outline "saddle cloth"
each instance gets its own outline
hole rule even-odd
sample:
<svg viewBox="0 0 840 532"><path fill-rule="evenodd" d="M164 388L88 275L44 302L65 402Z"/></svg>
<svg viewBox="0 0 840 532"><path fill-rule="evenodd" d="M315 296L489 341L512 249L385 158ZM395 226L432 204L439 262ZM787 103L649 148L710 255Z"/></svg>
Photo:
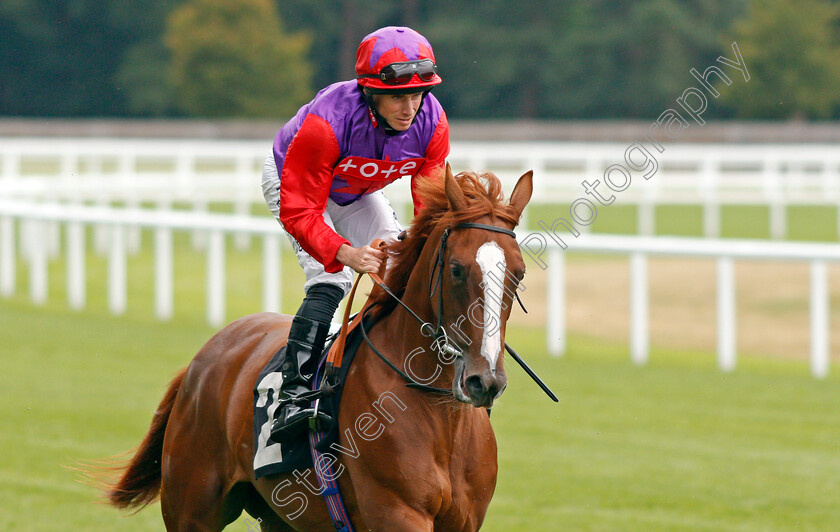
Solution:
<svg viewBox="0 0 840 532"><path fill-rule="evenodd" d="M270 430L279 406L279 392L282 381L282 374L280 370L285 352L285 348L274 355L258 375L254 391L254 416L253 421L254 443L254 459L253 463L256 479L269 475L314 467L309 447L308 433L304 432L298 440L281 444L269 441ZM343 388L343 383L358 347L363 339L358 326L348 333L341 367L339 371L340 383L334 395L321 400L319 408L333 418L334 424L316 446L319 449L327 449L331 443L337 441L339 432L337 423L340 398ZM319 368L318 375L322 375L327 355L339 334L334 334L329 337L324 350L319 359ZM371 324L365 323L366 329Z"/></svg>

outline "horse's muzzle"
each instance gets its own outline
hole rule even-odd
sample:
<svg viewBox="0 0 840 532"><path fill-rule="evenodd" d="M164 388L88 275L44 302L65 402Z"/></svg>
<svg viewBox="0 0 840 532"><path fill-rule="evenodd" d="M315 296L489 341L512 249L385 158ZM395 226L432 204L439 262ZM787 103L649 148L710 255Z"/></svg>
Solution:
<svg viewBox="0 0 840 532"><path fill-rule="evenodd" d="M493 373L487 367L473 373L465 371L463 379L463 389L468 397L471 404L476 407L490 408L495 400L503 393L507 383L507 378L506 374L503 370Z"/></svg>

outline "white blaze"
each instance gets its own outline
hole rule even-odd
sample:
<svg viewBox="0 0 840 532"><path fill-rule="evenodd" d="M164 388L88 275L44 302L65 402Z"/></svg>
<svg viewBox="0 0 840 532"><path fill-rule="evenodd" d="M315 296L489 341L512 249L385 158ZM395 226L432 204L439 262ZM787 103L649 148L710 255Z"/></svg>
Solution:
<svg viewBox="0 0 840 532"><path fill-rule="evenodd" d="M506 266L504 252L497 243L491 241L484 244L477 250L476 261L481 270L484 289L484 329L481 348L481 353L489 362L491 371L495 372L496 362L501 349L501 304L503 293L503 289L498 280L505 279L505 270ZM495 279L491 279L491 273L495 271Z"/></svg>

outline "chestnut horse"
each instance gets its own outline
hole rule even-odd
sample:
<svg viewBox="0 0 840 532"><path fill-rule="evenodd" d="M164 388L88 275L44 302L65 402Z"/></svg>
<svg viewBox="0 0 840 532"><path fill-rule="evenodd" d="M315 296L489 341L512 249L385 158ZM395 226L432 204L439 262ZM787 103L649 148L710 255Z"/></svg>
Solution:
<svg viewBox="0 0 840 532"><path fill-rule="evenodd" d="M477 530L481 526L495 488L497 473L497 447L487 410L505 389L504 336L512 299L526 268L512 232L532 194L532 172L520 177L507 204L503 201L499 179L493 173L452 175L448 167L444 179L423 181L419 189L424 205L405 239L388 246L390 267L385 282L415 316L377 286L370 295L379 320L367 330L368 342L361 344L345 381L338 421L341 435L328 454L349 516L355 529L388 531ZM234 321L208 340L189 365L171 383L137 452L108 491L109 503L119 508L142 507L160 497L166 531L219 531L239 517L243 509L259 522L262 531L334 530L312 469L254 478L253 404L256 376L286 340L292 317L262 312ZM372 347L415 380L447 389L446 396L406 385L406 381L378 357ZM436 323L448 331L449 359L430 347L429 329Z"/></svg>

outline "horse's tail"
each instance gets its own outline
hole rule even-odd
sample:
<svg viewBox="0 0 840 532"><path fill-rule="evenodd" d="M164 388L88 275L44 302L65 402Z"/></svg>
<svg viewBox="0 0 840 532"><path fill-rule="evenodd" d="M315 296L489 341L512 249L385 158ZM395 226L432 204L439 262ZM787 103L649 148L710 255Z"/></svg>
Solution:
<svg viewBox="0 0 840 532"><path fill-rule="evenodd" d="M161 463L165 430L178 392L186 372L186 367L172 380L153 417L150 428L133 457L127 465L121 468L121 474L118 480L106 488L106 496L109 504L122 509L138 507L142 508L155 501L159 494L161 486Z"/></svg>

